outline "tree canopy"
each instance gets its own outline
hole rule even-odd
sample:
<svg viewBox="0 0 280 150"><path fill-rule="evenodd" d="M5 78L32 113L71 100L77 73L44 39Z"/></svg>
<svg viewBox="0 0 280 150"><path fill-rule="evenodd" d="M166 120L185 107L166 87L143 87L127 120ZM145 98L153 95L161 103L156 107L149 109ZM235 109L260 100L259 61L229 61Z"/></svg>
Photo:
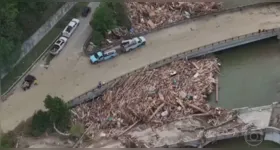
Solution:
<svg viewBox="0 0 280 150"><path fill-rule="evenodd" d="M24 40L35 32L51 15L56 12L56 10L64 3L53 3L45 2L25 1L27 2L22 1L6 0L1 0L0 3L0 48L1 46L0 55L0 67L2 72L4 68L8 68L16 62L20 55L21 44L22 44Z"/></svg>
<svg viewBox="0 0 280 150"><path fill-rule="evenodd" d="M125 27L128 29L132 28L131 27L131 23L128 17L126 7L123 1L114 1L104 0L104 1L100 3L99 7L97 8L93 14L92 21L91 19L90 25L92 26L93 32L93 43L96 45L100 46L102 41L105 39L105 36L108 31L117 27Z"/></svg>

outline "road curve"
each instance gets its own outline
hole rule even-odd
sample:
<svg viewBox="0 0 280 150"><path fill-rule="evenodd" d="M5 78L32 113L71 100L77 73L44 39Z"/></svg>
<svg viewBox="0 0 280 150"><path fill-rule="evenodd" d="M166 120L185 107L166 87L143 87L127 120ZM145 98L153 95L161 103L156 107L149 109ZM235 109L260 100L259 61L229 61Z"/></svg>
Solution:
<svg viewBox="0 0 280 150"><path fill-rule="evenodd" d="M280 27L280 5L272 5L246 9L240 12L226 13L218 16L183 24L146 35L147 45L140 49L120 56L112 60L95 65L91 65L88 58L82 55L82 48L83 44L91 30L87 23L89 19L81 20L81 24L61 54L52 61L48 70L46 70L39 65L31 72L39 79L39 85L25 92L18 90L4 102L0 113L1 117L1 124L3 131L11 130L22 120L31 116L35 110L42 109L44 97L48 94L61 97L66 100L69 100L96 86L99 81L108 81L118 76L138 68L172 55L201 46L229 38L258 31L260 29L268 29Z"/></svg>

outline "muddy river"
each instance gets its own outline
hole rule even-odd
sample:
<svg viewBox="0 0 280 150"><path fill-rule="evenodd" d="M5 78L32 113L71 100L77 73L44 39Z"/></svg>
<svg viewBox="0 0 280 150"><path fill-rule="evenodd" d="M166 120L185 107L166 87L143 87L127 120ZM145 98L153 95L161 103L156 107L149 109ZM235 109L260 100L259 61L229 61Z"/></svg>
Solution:
<svg viewBox="0 0 280 150"><path fill-rule="evenodd" d="M247 107L247 106L251 107L271 104L273 102L280 100L280 42L275 38L269 39L234 48L221 52L215 54L220 60L222 65L219 77L219 101L217 105L215 102L215 92L210 97L210 104L218 106L230 109L230 108ZM244 138L237 138L239 139L234 139L222 141L208 146L210 147L248 147L249 145L245 142ZM280 145L275 144L271 142L265 142L259 147L280 147Z"/></svg>
<svg viewBox="0 0 280 150"><path fill-rule="evenodd" d="M271 39L265 40L234 48L215 54L219 58L222 63L219 79L219 101L217 105L215 102L215 93L210 96L210 104L226 108L234 108L239 107L267 105L280 100L280 42L275 38ZM206 146L208 148L235 148L250 147L245 141L244 137L233 139L220 141ZM227 8L253 3L268 1L274 1L272 0L222 0ZM257 147L270 148L279 148L280 145L270 142L264 142Z"/></svg>

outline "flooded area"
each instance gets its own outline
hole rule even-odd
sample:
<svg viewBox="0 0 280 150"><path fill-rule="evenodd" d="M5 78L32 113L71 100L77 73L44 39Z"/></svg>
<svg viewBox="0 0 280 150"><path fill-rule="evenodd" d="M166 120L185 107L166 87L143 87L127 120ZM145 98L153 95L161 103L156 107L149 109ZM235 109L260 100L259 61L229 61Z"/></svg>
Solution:
<svg viewBox="0 0 280 150"><path fill-rule="evenodd" d="M272 102L279 101L280 97L280 42L275 38L265 40L261 41L238 47L234 48L221 52L215 54L220 60L222 65L219 77L219 101L216 105L215 101L216 99L215 93L210 96L210 103L213 105L218 106L229 109L233 108L244 107L252 107L271 104ZM217 147L221 148L226 147L246 147L250 146L246 143L244 137L240 138L220 141L216 143L206 146L209 147ZM280 147L280 146L272 142L264 142L258 147L269 147L271 148Z"/></svg>
<svg viewBox="0 0 280 150"><path fill-rule="evenodd" d="M210 97L211 101L213 105L217 105L226 108L252 107L271 104L272 102L279 101L280 97L280 42L275 38L265 40L234 48L218 53L216 55L222 63L221 70L219 77L219 100L218 104L214 104L215 98L215 94Z"/></svg>
<svg viewBox="0 0 280 150"><path fill-rule="evenodd" d="M253 106L268 105L275 101L279 101L280 95L280 42L275 38L270 39L230 49L220 53L215 54L220 60L222 64L219 80L219 100L218 104L214 103L216 98L215 93L210 96L210 104L230 109L231 108ZM239 148L250 147L245 141L244 137L231 139L221 141L207 145L206 148ZM230 8L251 3L265 2L274 0L234 0L222 0L224 3L226 8ZM266 141L257 147L264 148L279 148L280 146L275 143Z"/></svg>

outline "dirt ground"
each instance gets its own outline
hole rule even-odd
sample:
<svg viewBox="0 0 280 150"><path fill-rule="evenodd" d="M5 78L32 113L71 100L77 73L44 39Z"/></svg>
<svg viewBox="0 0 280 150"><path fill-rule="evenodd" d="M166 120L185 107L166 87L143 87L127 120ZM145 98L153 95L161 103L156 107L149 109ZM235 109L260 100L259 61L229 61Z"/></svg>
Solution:
<svg viewBox="0 0 280 150"><path fill-rule="evenodd" d="M1 115L1 125L4 132L13 129L20 121L29 117L37 110L43 108L43 100L47 94L61 97L67 101L75 97L96 86L99 81L108 81L122 74L126 73L143 66L169 56L207 44L233 37L257 31L260 29L266 29L279 27L280 23L280 17L278 17L280 10L280 5L274 5L272 6L266 6L258 8L248 9L242 11L229 14L225 14L203 20L199 20L186 24L184 24L150 34L146 36L147 42L146 46L133 52L120 56L112 60L95 65L91 65L88 58L83 55L82 47L91 30L88 24L89 18L81 19L81 23L74 35L70 39L68 44L62 52L52 61L48 70L44 69L39 63L34 69L31 74L35 75L39 81L39 85L25 92L18 90L2 104Z"/></svg>

